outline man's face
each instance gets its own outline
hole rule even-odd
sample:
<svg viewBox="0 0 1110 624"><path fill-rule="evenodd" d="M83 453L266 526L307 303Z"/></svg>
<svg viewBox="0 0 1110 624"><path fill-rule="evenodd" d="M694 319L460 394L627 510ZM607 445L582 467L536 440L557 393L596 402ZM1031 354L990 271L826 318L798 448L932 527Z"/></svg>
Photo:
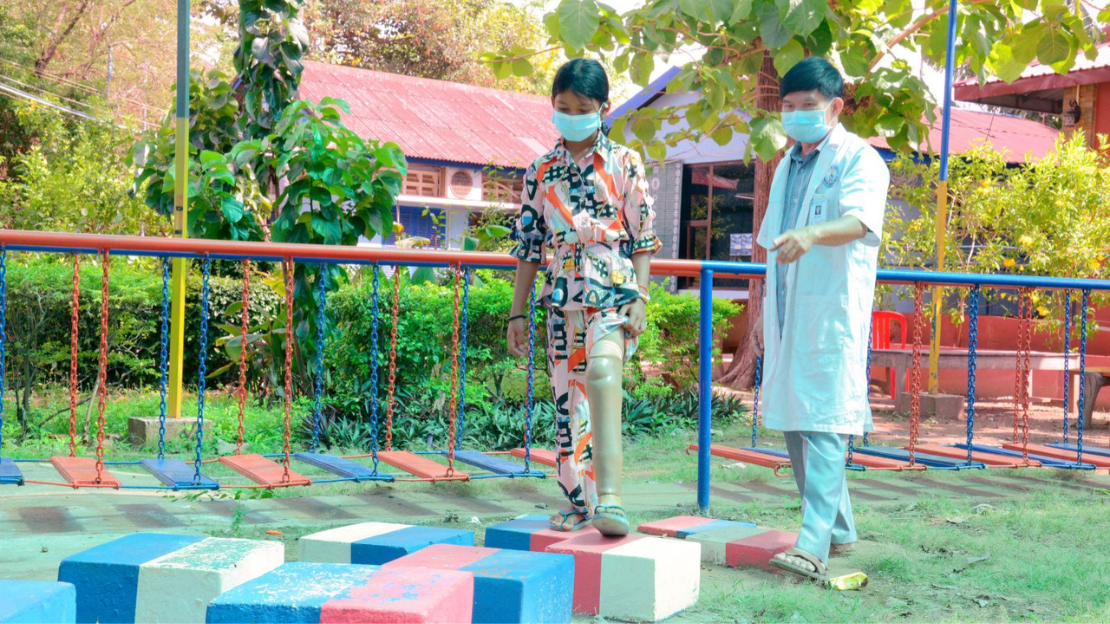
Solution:
<svg viewBox="0 0 1110 624"><path fill-rule="evenodd" d="M816 110L825 110L826 122L831 125L835 123L839 114L843 110L844 102L842 98L835 98L830 102L818 89L807 91L792 92L782 98L781 111L785 112Z"/></svg>

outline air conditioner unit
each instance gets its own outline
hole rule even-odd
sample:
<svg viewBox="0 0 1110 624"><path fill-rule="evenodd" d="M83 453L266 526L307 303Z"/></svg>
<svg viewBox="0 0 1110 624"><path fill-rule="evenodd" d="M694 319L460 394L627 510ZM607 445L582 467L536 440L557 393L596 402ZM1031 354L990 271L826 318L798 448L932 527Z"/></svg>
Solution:
<svg viewBox="0 0 1110 624"><path fill-rule="evenodd" d="M477 201L482 201L482 171L476 170L448 167L446 171L446 194L449 199Z"/></svg>

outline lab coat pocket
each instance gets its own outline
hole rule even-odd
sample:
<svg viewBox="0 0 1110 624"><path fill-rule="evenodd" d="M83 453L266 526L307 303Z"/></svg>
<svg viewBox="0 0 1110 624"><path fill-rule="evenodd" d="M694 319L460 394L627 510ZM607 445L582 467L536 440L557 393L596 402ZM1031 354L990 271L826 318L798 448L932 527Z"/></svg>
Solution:
<svg viewBox="0 0 1110 624"><path fill-rule="evenodd" d="M801 340L796 343L802 357L835 354L843 354L849 341L847 302L847 297L835 295L804 295L799 297L796 312Z"/></svg>

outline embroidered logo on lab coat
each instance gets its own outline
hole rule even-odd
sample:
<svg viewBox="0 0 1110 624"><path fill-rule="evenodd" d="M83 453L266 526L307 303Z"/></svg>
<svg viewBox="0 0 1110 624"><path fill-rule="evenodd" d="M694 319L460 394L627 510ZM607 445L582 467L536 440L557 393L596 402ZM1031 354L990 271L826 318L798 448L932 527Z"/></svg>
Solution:
<svg viewBox="0 0 1110 624"><path fill-rule="evenodd" d="M832 165L828 173L823 181L826 186L831 188L836 182L838 178L839 174L839 169L837 165Z"/></svg>

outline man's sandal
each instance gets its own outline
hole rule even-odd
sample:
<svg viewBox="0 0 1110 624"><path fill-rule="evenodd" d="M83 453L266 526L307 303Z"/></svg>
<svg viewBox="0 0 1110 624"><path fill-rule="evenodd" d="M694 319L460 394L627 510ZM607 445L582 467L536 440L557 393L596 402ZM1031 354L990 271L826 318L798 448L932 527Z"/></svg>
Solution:
<svg viewBox="0 0 1110 624"><path fill-rule="evenodd" d="M589 525L591 521L586 512L576 509L556 512L561 516L561 520L556 523L553 519L550 523L551 529L563 532L575 532ZM581 519L572 525L567 526L568 518L576 515L581 516Z"/></svg>
<svg viewBox="0 0 1110 624"><path fill-rule="evenodd" d="M593 526L603 535L611 537L626 536L630 531L630 525L625 511L620 505L598 505L595 509L593 521Z"/></svg>
<svg viewBox="0 0 1110 624"><path fill-rule="evenodd" d="M828 580L826 566L822 561L812 554L797 548L792 548L776 555L770 560L770 564L780 569L794 573L816 581L824 582ZM812 565L813 569L790 562L786 557L795 557L803 559Z"/></svg>

